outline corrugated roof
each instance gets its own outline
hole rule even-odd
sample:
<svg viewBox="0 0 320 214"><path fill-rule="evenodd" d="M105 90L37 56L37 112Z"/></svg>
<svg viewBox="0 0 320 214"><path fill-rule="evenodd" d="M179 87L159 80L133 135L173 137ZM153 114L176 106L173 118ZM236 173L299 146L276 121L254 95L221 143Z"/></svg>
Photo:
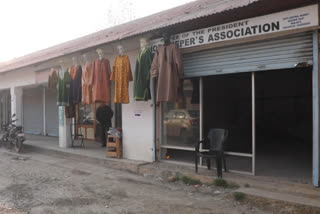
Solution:
<svg viewBox="0 0 320 214"><path fill-rule="evenodd" d="M67 54L69 54L103 44L123 39L144 33L171 26L176 24L211 15L216 14L233 9L246 6L253 3L262 0L199 0L161 12L142 18L123 24L106 29L80 38L67 42L21 57L0 64L0 73L41 62Z"/></svg>

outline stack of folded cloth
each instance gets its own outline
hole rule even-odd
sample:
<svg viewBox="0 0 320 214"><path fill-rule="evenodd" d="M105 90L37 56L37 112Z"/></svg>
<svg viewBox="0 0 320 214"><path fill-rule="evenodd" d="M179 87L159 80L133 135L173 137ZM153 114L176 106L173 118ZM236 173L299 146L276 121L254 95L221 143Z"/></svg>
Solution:
<svg viewBox="0 0 320 214"><path fill-rule="evenodd" d="M109 128L109 131L107 133L114 136L118 138L121 138L121 131L117 130L119 129L113 128Z"/></svg>

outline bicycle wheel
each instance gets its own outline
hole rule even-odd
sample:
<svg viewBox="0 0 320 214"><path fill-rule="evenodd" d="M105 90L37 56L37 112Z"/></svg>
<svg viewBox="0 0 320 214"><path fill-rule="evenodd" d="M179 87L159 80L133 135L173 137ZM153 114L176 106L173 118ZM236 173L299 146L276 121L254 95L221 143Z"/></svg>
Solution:
<svg viewBox="0 0 320 214"><path fill-rule="evenodd" d="M14 141L15 151L18 153L20 153L22 149L22 144L23 146L21 139L18 137L16 137Z"/></svg>

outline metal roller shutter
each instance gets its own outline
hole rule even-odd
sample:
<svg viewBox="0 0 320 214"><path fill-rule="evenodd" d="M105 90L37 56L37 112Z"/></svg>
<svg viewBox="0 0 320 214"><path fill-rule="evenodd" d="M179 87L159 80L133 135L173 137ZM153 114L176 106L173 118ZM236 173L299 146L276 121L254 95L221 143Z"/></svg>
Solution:
<svg viewBox="0 0 320 214"><path fill-rule="evenodd" d="M46 127L47 135L52 136L58 136L59 134L58 111L58 108L57 103L56 92L53 92L47 89L46 90Z"/></svg>
<svg viewBox="0 0 320 214"><path fill-rule="evenodd" d="M297 63L304 62L308 62L308 64L312 65L313 54L312 39L312 34L308 32L308 33L297 34L284 37L251 43L218 48L205 51L188 54L183 55L185 76L188 77L204 76L222 74L244 72L258 71L279 69L290 68L294 67Z"/></svg>
<svg viewBox="0 0 320 214"><path fill-rule="evenodd" d="M42 100L43 96L42 91L42 87L38 87L36 88L32 88L24 89L23 94L23 105L24 129L25 133L34 134L35 134L39 135L43 133L43 104Z"/></svg>

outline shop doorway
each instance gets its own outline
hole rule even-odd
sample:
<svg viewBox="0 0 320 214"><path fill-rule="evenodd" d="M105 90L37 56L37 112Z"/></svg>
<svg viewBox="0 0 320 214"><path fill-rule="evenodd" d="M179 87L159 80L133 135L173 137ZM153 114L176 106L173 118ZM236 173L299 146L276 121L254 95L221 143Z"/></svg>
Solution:
<svg viewBox="0 0 320 214"><path fill-rule="evenodd" d="M311 183L312 177L312 86L312 68L298 68L294 69L268 71L255 73L255 103L256 145L256 175L277 177L300 182Z"/></svg>
<svg viewBox="0 0 320 214"><path fill-rule="evenodd" d="M229 135L226 143L227 165L230 171L242 172L262 176L266 176L275 177L298 182L310 183L312 176L312 129L313 125L312 116L312 68L296 68L294 69L287 69L267 71L261 71L253 73L247 73L231 74L208 76L202 78L203 96L203 127L202 132L204 137L211 128L222 128L229 130Z"/></svg>
<svg viewBox="0 0 320 214"><path fill-rule="evenodd" d="M252 147L252 94L251 73L241 73L237 74L232 74L218 75L203 77L203 136L207 135L210 129L217 128L227 129L229 132L225 147L226 154L228 154L227 159L227 168L231 171L241 172L251 174L253 170L252 165L253 152Z"/></svg>
<svg viewBox="0 0 320 214"><path fill-rule="evenodd" d="M43 114L43 89L42 85L36 85L23 89L23 124L24 132L28 134L37 135L43 135L44 133L44 128L43 123L44 119Z"/></svg>

